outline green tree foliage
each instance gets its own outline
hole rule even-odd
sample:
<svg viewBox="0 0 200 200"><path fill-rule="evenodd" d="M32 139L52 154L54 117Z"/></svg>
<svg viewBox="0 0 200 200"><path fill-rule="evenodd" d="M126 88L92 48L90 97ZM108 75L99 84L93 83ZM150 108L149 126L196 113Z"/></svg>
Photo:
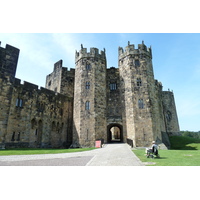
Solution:
<svg viewBox="0 0 200 200"><path fill-rule="evenodd" d="M189 137L193 138L200 139L200 131L196 132L192 131L187 131L189 130L185 131L182 131L180 132L182 136Z"/></svg>

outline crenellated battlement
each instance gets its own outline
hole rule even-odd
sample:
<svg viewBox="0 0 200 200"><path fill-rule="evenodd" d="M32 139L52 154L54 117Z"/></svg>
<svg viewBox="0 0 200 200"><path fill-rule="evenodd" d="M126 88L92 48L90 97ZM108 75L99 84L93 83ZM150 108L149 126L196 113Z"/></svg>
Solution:
<svg viewBox="0 0 200 200"><path fill-rule="evenodd" d="M14 87L22 88L23 90L40 92L47 94L56 95L60 95L64 96L61 94L55 93L54 91L47 89L43 87L39 87L39 86L32 83L30 83L26 81L23 81L22 83L21 79L15 78L14 85Z"/></svg>
<svg viewBox="0 0 200 200"><path fill-rule="evenodd" d="M151 58L152 58L152 54L151 47L147 48L143 41L142 40L142 44L138 44L138 48L136 49L135 50L135 46L134 44L130 44L130 42L128 42L128 46L124 47L126 48L124 49L121 47L118 48L118 52L119 60L120 60L129 55L137 55L142 54L147 56Z"/></svg>
<svg viewBox="0 0 200 200"><path fill-rule="evenodd" d="M96 58L105 60L106 59L105 48L104 51L100 51L100 52L99 54L99 49L95 48L94 47L90 48L90 52L87 52L87 48L83 48L83 45L81 45L81 49L78 53L76 50L75 55L75 62L79 61L82 58Z"/></svg>
<svg viewBox="0 0 200 200"><path fill-rule="evenodd" d="M1 47L1 40L0 43L0 48L6 50L11 51L15 53L19 53L20 50L19 49L8 44L6 44L5 48Z"/></svg>
<svg viewBox="0 0 200 200"><path fill-rule="evenodd" d="M63 74L64 72L67 77L74 77L75 75L75 69L71 68L68 70L68 68L66 67L61 68L63 69Z"/></svg>
<svg viewBox="0 0 200 200"><path fill-rule="evenodd" d="M23 81L22 83L21 79L15 78L14 82L14 86L17 87L22 87L27 90L40 90L38 89L39 87L39 86L32 83L30 83L26 81Z"/></svg>

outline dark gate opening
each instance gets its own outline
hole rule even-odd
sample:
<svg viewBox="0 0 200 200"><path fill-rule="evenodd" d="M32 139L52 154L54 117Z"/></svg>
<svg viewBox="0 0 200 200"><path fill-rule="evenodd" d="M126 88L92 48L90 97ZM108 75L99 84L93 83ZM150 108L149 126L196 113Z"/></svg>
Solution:
<svg viewBox="0 0 200 200"><path fill-rule="evenodd" d="M121 125L117 124L111 124L109 125L108 125L107 129L108 143L119 142L123 142L123 130Z"/></svg>

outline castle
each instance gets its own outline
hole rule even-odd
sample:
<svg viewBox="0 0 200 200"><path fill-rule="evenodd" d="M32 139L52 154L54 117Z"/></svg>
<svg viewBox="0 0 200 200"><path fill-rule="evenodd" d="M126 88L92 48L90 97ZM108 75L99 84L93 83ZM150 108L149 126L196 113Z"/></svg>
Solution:
<svg viewBox="0 0 200 200"><path fill-rule="evenodd" d="M106 54L105 49L99 52L98 48L90 48L89 52L81 45L80 51L75 53L75 69L70 69L63 67L62 60L56 62L52 73L47 75L45 88L33 84L25 81L21 84L21 80L15 77L19 53L19 49L8 45L4 48L0 46L0 148L19 147L63 148L74 147L91 147L95 145L95 141L100 139L106 143L115 142L124 142L131 141L134 147L142 147L149 146L154 139L159 143L164 143L166 147L170 147L169 137L167 136L180 133L173 91L162 91L162 84L154 79L154 75L152 61L152 52L151 48L147 48L143 41L137 48L128 41L128 46L124 48L119 47L118 52L118 68L113 67L107 68Z"/></svg>

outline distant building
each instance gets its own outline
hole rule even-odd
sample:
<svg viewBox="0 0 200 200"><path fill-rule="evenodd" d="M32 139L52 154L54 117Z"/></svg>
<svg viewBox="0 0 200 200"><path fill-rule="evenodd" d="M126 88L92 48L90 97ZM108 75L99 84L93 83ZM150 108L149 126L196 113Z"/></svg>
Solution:
<svg viewBox="0 0 200 200"><path fill-rule="evenodd" d="M168 148L170 145L168 135L179 134L179 127L173 91L162 91L162 84L154 79L151 48L147 48L143 42L137 48L129 43L125 49L119 47L118 68L107 68L106 55L105 49L99 53L98 48L90 48L89 53L81 44L81 50L75 54L75 69L68 69L62 65L62 60L55 63L53 72L46 77L46 88L38 88L38 86L27 82L22 83L19 79L15 78L19 53L20 50L7 44L5 48L0 47L0 147L40 147L65 148L70 146L79 147L94 146L96 140L103 139L105 143L116 142L127 142L128 138L135 147L149 146L154 139L159 143L164 143Z"/></svg>

